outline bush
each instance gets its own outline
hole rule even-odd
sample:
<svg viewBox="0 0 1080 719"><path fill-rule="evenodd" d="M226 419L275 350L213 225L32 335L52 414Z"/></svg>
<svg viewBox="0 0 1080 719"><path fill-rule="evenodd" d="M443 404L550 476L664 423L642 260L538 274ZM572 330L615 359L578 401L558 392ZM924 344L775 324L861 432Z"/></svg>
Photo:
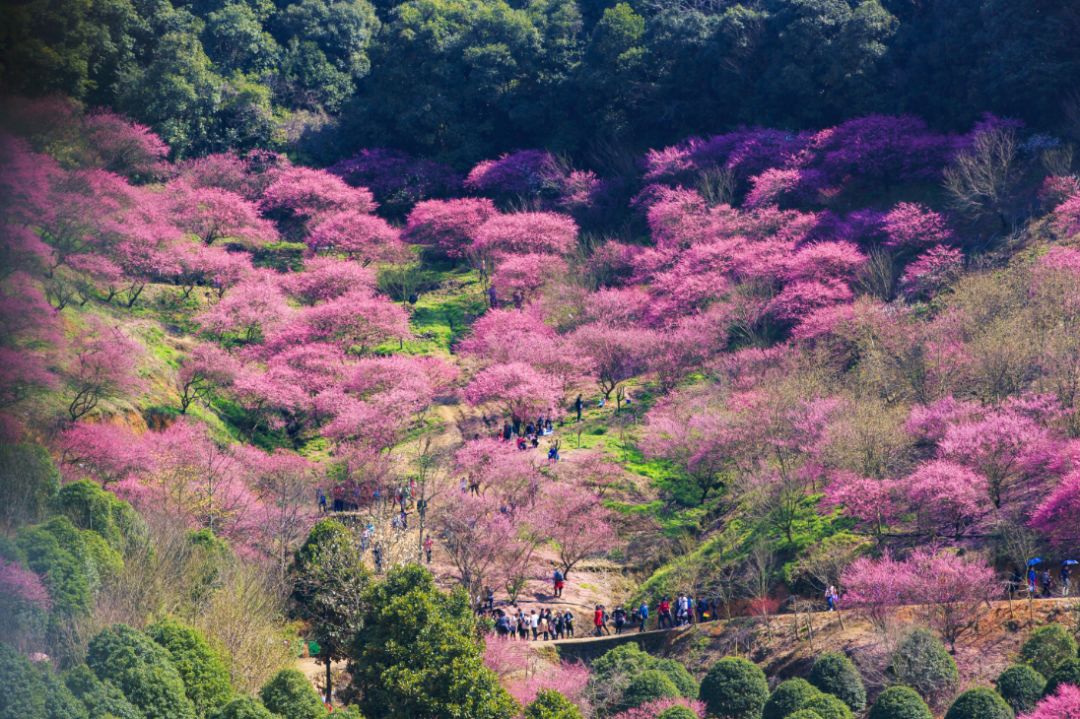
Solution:
<svg viewBox="0 0 1080 719"><path fill-rule="evenodd" d="M562 694L553 690L540 690L533 702L526 707L524 713L524 719L582 719L582 715L576 706Z"/></svg>
<svg viewBox="0 0 1080 719"><path fill-rule="evenodd" d="M822 655L815 661L808 678L809 682L823 692L838 697L855 712L860 712L866 707L866 690L859 672L849 658L840 653L827 653Z"/></svg>
<svg viewBox="0 0 1080 719"><path fill-rule="evenodd" d="M800 709L788 715L785 719L823 719L820 714L811 709Z"/></svg>
<svg viewBox="0 0 1080 719"><path fill-rule="evenodd" d="M204 716L228 702L233 693L228 668L220 654L214 650L200 632L173 619L167 618L159 621L147 628L146 634L165 649L184 683L185 692L200 716Z"/></svg>
<svg viewBox="0 0 1080 719"><path fill-rule="evenodd" d="M933 719L933 714L927 705L916 691L906 686L893 686L886 689L880 694L870 710L867 719Z"/></svg>
<svg viewBox="0 0 1080 719"><path fill-rule="evenodd" d="M698 719L698 715L689 707L677 705L668 708L658 714L656 719Z"/></svg>
<svg viewBox="0 0 1080 719"><path fill-rule="evenodd" d="M783 682L776 687L763 707L762 719L784 719L790 714L804 707L809 700L819 694L819 690L802 678L793 678Z"/></svg>
<svg viewBox="0 0 1080 719"><path fill-rule="evenodd" d="M701 682L699 697L705 704L709 714L720 719L758 719L769 696L768 685L764 672L749 660L733 657L725 657L714 664Z"/></svg>
<svg viewBox="0 0 1080 719"><path fill-rule="evenodd" d="M279 719L254 698L242 696L233 699L210 715L207 719Z"/></svg>
<svg viewBox="0 0 1080 719"><path fill-rule="evenodd" d="M997 691L1016 713L1031 711L1042 695L1047 683L1045 678L1029 665L1025 664L1017 664L1009 667L999 675L996 684Z"/></svg>
<svg viewBox="0 0 1080 719"><path fill-rule="evenodd" d="M319 719L326 716L326 710L315 689L304 675L296 669L282 669L260 690L260 697L265 707L273 713L292 719Z"/></svg>
<svg viewBox="0 0 1080 719"><path fill-rule="evenodd" d="M891 669L898 682L912 687L932 706L940 706L953 694L959 679L959 673L955 661L938 638L929 630L917 627L901 639L891 660Z"/></svg>
<svg viewBox="0 0 1080 719"><path fill-rule="evenodd" d="M87 708L78 700L58 676L51 671L51 667L47 663L39 668L46 699L44 719L89 719Z"/></svg>
<svg viewBox="0 0 1080 719"><path fill-rule="evenodd" d="M65 516L77 527L95 532L105 539L114 550L123 553L144 542L147 536L147 529L144 522L132 506L89 480L84 479L64 485L50 501L49 506L53 512Z"/></svg>
<svg viewBox="0 0 1080 719"><path fill-rule="evenodd" d="M1077 657L1078 648L1076 641L1065 627L1055 622L1035 629L1020 648L1020 662L1029 665L1043 676L1049 678L1063 661Z"/></svg>
<svg viewBox="0 0 1080 719"><path fill-rule="evenodd" d="M854 715L850 708L839 698L829 694L819 692L807 701L802 708L809 709L820 715L824 719L854 719Z"/></svg>
<svg viewBox="0 0 1080 719"><path fill-rule="evenodd" d="M622 694L618 710L623 711L634 708L648 702L663 698L672 698L680 696L679 689L666 674L657 669L648 669L632 677Z"/></svg>
<svg viewBox="0 0 1080 719"><path fill-rule="evenodd" d="M9 645L0 643L0 719L37 719L45 716L45 687L38 673L30 662Z"/></svg>
<svg viewBox="0 0 1080 719"><path fill-rule="evenodd" d="M39 445L21 444L0 444L0 528L12 529L18 526L36 521L42 517L47 506L48 501L60 488L60 474L47 450Z"/></svg>
<svg viewBox="0 0 1080 719"><path fill-rule="evenodd" d="M1080 686L1080 659L1074 658L1061 663L1053 673L1048 677L1043 694L1047 696L1054 694L1059 686L1063 684L1068 684Z"/></svg>
<svg viewBox="0 0 1080 719"><path fill-rule="evenodd" d="M120 690L110 683L100 681L86 665L80 665L64 673L65 684L72 693L88 710L90 719L142 719L142 713L129 702Z"/></svg>
<svg viewBox="0 0 1080 719"><path fill-rule="evenodd" d="M698 683L682 663L673 659L654 659L653 667L667 676L677 688L681 696L692 699L698 697L699 687Z"/></svg>
<svg viewBox="0 0 1080 719"><path fill-rule="evenodd" d="M133 705L140 709L147 719L192 719L196 716L194 706L186 695L183 680L170 659L168 651L140 632L124 625L116 625L92 637L88 648L87 663L99 679L115 684Z"/></svg>
<svg viewBox="0 0 1080 719"><path fill-rule="evenodd" d="M631 676L648 668L652 668L655 658L642 650L637 644L630 643L618 646L606 652L593 662L592 668L591 682L598 685L610 683L621 675Z"/></svg>
<svg viewBox="0 0 1080 719"><path fill-rule="evenodd" d="M1003 698L990 688L980 687L965 691L957 697L945 715L945 719L1014 719L1013 712Z"/></svg>

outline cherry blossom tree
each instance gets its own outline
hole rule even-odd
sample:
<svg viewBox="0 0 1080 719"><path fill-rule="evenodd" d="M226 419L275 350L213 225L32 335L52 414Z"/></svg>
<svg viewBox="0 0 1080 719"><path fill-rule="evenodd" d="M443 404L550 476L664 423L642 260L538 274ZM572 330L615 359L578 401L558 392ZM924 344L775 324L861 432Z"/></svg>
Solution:
<svg viewBox="0 0 1080 719"><path fill-rule="evenodd" d="M202 343L193 348L182 361L178 370L176 382L180 398L180 413L185 415L193 402L210 399L216 390L229 386L239 370L239 365L235 359L214 345Z"/></svg>
<svg viewBox="0 0 1080 719"><path fill-rule="evenodd" d="M307 258L302 271L286 273L279 281L282 288L290 295L307 304L312 304L337 298L353 290L362 289L373 290L375 285L375 276L373 271L357 262L326 256Z"/></svg>
<svg viewBox="0 0 1080 719"><path fill-rule="evenodd" d="M71 427L63 431L56 442L60 452L60 463L65 475L72 479L79 479L90 477L106 486L131 478L141 477L152 470L152 457L143 439L124 426L107 423L78 422Z"/></svg>
<svg viewBox="0 0 1080 719"><path fill-rule="evenodd" d="M867 257L851 242L819 242L802 247L791 259L786 277L790 280L819 280L852 281L867 262Z"/></svg>
<svg viewBox="0 0 1080 719"><path fill-rule="evenodd" d="M375 295L364 289L357 289L322 303L298 310L290 320L267 337L268 346L278 349L299 342L329 342L338 344L343 350L363 354L388 339L403 339L410 336L406 312L398 305L379 295Z"/></svg>
<svg viewBox="0 0 1080 719"><path fill-rule="evenodd" d="M56 375L45 366L42 358L27 350L5 347L0 347L0 408L12 407L39 392L54 388L60 383Z"/></svg>
<svg viewBox="0 0 1080 719"><path fill-rule="evenodd" d="M245 459L250 471L253 490L258 498L256 522L258 529L258 543L267 556L273 558L282 577L287 571L295 548L306 537L311 524L315 521L316 512L313 498L318 478L316 466L300 456L278 449L268 456L252 449Z"/></svg>
<svg viewBox="0 0 1080 719"><path fill-rule="evenodd" d="M236 193L216 187L191 187L185 181L170 183L169 191L173 198L174 206L172 211L176 219L177 225L187 232L194 235L207 245L223 239L236 240L251 246L258 246L276 241L278 237L277 231L272 224L259 216L256 205Z"/></svg>
<svg viewBox="0 0 1080 719"><path fill-rule="evenodd" d="M503 584L505 579L501 573L503 556L517 541L518 532L514 520L507 514L500 511L496 499L488 495L464 495L440 506L434 516L434 530L441 539L447 555L457 574L457 579L469 592L471 597L479 597L485 586L497 586Z"/></svg>
<svg viewBox="0 0 1080 719"><path fill-rule="evenodd" d="M767 309L774 317L783 322L795 322L815 310L852 301L853 295L847 284L835 282L825 282L814 280L800 280L787 285L770 302Z"/></svg>
<svg viewBox="0 0 1080 719"><path fill-rule="evenodd" d="M1054 545L1063 548L1074 548L1080 540L1080 471L1074 471L1061 480L1060 484L1044 498L1035 511L1029 523Z"/></svg>
<svg viewBox="0 0 1080 719"><path fill-rule="evenodd" d="M235 337L243 343L257 342L287 321L294 312L288 305L273 274L264 271L255 274L239 283L219 302L195 317L204 332L220 337Z"/></svg>
<svg viewBox="0 0 1080 719"><path fill-rule="evenodd" d="M964 261L963 253L959 249L938 245L924 252L906 267L900 281L900 286L905 295L912 299L925 299L937 294L956 282L962 272Z"/></svg>
<svg viewBox="0 0 1080 719"><path fill-rule="evenodd" d="M556 409L561 399L560 384L556 378L537 371L520 362L493 365L478 372L465 389L465 398L471 405L478 406L488 404L498 405L511 417L522 420Z"/></svg>
<svg viewBox="0 0 1080 719"><path fill-rule="evenodd" d="M255 273L247 253L230 251L221 246L208 246L201 243L192 242L174 244L174 253L178 268L172 279L182 288L182 298L188 299L195 287L201 286L214 289L219 300L230 289L242 281L251 278Z"/></svg>
<svg viewBox="0 0 1080 719"><path fill-rule="evenodd" d="M912 583L910 598L925 605L930 625L939 631L955 653L957 640L966 632L974 630L982 611L982 605L1002 595L1002 587L993 570L982 558L972 554L958 555L942 551L935 552L921 549L914 552L905 563L914 569L905 575Z"/></svg>
<svg viewBox="0 0 1080 719"><path fill-rule="evenodd" d="M70 419L73 423L96 408L102 402L142 390L142 382L137 374L137 365L142 354L141 347L129 338L119 328L110 328L100 323L95 323L74 341L71 350L72 358L65 372L67 382L70 388L70 399L67 408Z"/></svg>
<svg viewBox="0 0 1080 719"><path fill-rule="evenodd" d="M916 203L899 203L884 216L883 229L886 239L884 244L888 247L903 249L919 249L947 243L952 239L952 233L942 215Z"/></svg>
<svg viewBox="0 0 1080 719"><path fill-rule="evenodd" d="M494 202L485 198L459 198L450 200L428 200L417 204L410 213L404 231L403 238L406 242L427 246L449 258L464 258L472 241L471 232L497 214Z"/></svg>
<svg viewBox="0 0 1080 719"><path fill-rule="evenodd" d="M472 236L473 242L469 252L488 255L536 253L562 255L570 251L576 242L578 228L572 219L564 215L542 212L520 212L509 214L496 215L474 229Z"/></svg>
<svg viewBox="0 0 1080 719"><path fill-rule="evenodd" d="M1056 207L1053 213L1052 225L1055 230L1065 237L1069 237L1080 232L1080 191L1073 194Z"/></svg>
<svg viewBox="0 0 1080 719"><path fill-rule="evenodd" d="M644 371L648 366L649 358L657 347L657 335L651 331L633 328L614 328L596 323L577 328L570 337L571 346L584 355L592 359L598 383L606 398L624 381Z"/></svg>
<svg viewBox="0 0 1080 719"><path fill-rule="evenodd" d="M879 631L884 631L896 607L917 600L911 595L916 582L918 569L906 562L896 560L887 553L879 559L863 557L855 560L842 574L841 583L843 592L841 598L842 606L854 608L863 612Z"/></svg>
<svg viewBox="0 0 1080 719"><path fill-rule="evenodd" d="M547 283L567 273L566 263L558 256L542 254L526 254L506 258L498 263L491 279L491 285L496 291L498 296L512 298L514 306L520 308L528 301Z"/></svg>
<svg viewBox="0 0 1080 719"><path fill-rule="evenodd" d="M555 547L564 576L569 576L571 570L586 558L603 554L615 549L618 537L612 523L612 512L602 505L598 497L577 487L561 483L552 483L545 491L543 511L545 516L541 526Z"/></svg>
<svg viewBox="0 0 1080 719"><path fill-rule="evenodd" d="M293 239L298 239L305 233L308 222L320 215L347 210L363 213L373 213L377 206L371 193L365 188L352 188L339 177L324 171L301 167L290 166L277 172L273 180L265 190L260 201L260 207L265 215L278 222L283 232Z"/></svg>
<svg viewBox="0 0 1080 719"><path fill-rule="evenodd" d="M164 175L169 170L166 160L169 150L168 146L147 126L131 122L115 113L99 110L88 114L82 118L83 148L87 156L81 159L84 166L95 166L127 177L137 181L146 181L156 179Z"/></svg>
<svg viewBox="0 0 1080 719"><path fill-rule="evenodd" d="M1019 719L1080 719L1080 687L1069 684L1061 684L1054 694L1043 698L1031 712L1020 715Z"/></svg>
<svg viewBox="0 0 1080 719"><path fill-rule="evenodd" d="M990 511L987 495L986 479L964 466L947 460L932 460L921 465L902 482L909 503L924 529L934 534L949 534L958 539Z"/></svg>
<svg viewBox="0 0 1080 719"><path fill-rule="evenodd" d="M375 261L394 261L402 258L403 252L398 231L381 218L353 210L344 210L323 215L315 221L305 241L313 252L340 253L365 265Z"/></svg>

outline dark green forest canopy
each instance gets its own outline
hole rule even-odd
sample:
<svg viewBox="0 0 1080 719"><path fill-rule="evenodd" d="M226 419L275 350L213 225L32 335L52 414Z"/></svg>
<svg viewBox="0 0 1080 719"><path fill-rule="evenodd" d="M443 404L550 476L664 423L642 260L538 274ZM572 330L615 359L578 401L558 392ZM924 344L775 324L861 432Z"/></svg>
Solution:
<svg viewBox="0 0 1080 719"><path fill-rule="evenodd" d="M5 0L0 22L1 76L4 92L23 95L68 94L92 106L109 106L151 126L182 157L233 148L289 149L313 161L328 162L362 146L384 146L467 166L478 159L521 147L546 147L594 164L620 150L663 146L691 134L717 132L743 124L804 129L871 112L916 114L945 129L967 128L982 111L1020 118L1033 128L1062 133L1077 122L1076 80L1080 77L1080 5L1070 0L744 0L635 0L616 4L602 0L300 0L294 3L265 0Z"/></svg>

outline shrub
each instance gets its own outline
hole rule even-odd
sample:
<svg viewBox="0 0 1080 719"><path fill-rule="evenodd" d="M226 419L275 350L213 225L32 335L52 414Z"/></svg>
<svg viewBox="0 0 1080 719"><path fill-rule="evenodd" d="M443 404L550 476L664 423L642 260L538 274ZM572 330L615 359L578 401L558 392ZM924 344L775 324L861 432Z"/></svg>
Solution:
<svg viewBox="0 0 1080 719"><path fill-rule="evenodd" d="M811 709L800 709L788 715L785 719L823 719L820 714Z"/></svg>
<svg viewBox="0 0 1080 719"><path fill-rule="evenodd" d="M89 719L87 708L78 700L59 677L51 671L51 667L46 664L39 668L46 699L44 719Z"/></svg>
<svg viewBox="0 0 1080 719"><path fill-rule="evenodd" d="M260 690L260 697L265 707L273 713L292 719L319 719L327 714L316 690L304 675L296 669L282 669Z"/></svg>
<svg viewBox="0 0 1080 719"><path fill-rule="evenodd" d="M675 683L664 673L657 669L648 669L632 677L622 694L619 711L623 711L633 708L650 701L663 698L671 698L680 696L679 690Z"/></svg>
<svg viewBox="0 0 1080 719"><path fill-rule="evenodd" d="M28 660L8 645L0 643L0 716L4 719L36 719L45 715L45 689L40 676Z"/></svg>
<svg viewBox="0 0 1080 719"><path fill-rule="evenodd" d="M232 700L209 715L208 719L279 719L259 702L251 697L241 696Z"/></svg>
<svg viewBox="0 0 1080 719"><path fill-rule="evenodd" d="M1026 664L1017 664L1009 667L999 675L996 684L997 691L1016 713L1030 711L1035 705L1043 694L1047 680L1032 667Z"/></svg>
<svg viewBox="0 0 1080 719"><path fill-rule="evenodd" d="M173 619L163 619L147 628L146 634L167 651L172 663L183 681L186 694L201 717L228 702L232 694L232 687L226 663L200 632Z"/></svg>
<svg viewBox="0 0 1080 719"><path fill-rule="evenodd" d="M929 630L918 627L901 639L891 659L891 669L898 682L912 687L932 706L940 706L952 695L959 680L959 674L955 661L938 638Z"/></svg>
<svg viewBox="0 0 1080 719"><path fill-rule="evenodd" d="M784 719L791 713L804 707L808 700L819 694L819 690L802 678L793 678L783 682L776 687L763 707L762 719Z"/></svg>
<svg viewBox="0 0 1080 719"><path fill-rule="evenodd" d="M868 719L933 719L933 714L927 705L916 691L906 686L892 686L882 692L874 703L868 715Z"/></svg>
<svg viewBox="0 0 1080 719"><path fill-rule="evenodd" d="M105 539L113 549L123 553L145 541L147 534L145 523L131 505L105 490L92 481L84 479L64 485L49 503L51 510L66 517L78 528L95 532Z"/></svg>
<svg viewBox="0 0 1080 719"><path fill-rule="evenodd" d="M698 719L698 715L691 709L685 706L673 706L666 709L658 714L656 719Z"/></svg>
<svg viewBox="0 0 1080 719"><path fill-rule="evenodd" d="M168 651L140 632L125 625L116 625L92 637L88 648L87 663L100 680L114 683L132 704L142 711L147 719L193 719L196 715L190 699L186 696L183 680L169 658Z"/></svg>
<svg viewBox="0 0 1080 719"><path fill-rule="evenodd" d="M714 664L701 682L699 694L700 699L705 702L708 713L720 719L758 719L769 696L767 680L762 670L750 661L735 657L725 657Z"/></svg>
<svg viewBox="0 0 1080 719"><path fill-rule="evenodd" d="M35 521L43 516L48 500L60 488L60 474L46 449L38 445L22 444L0 444L0 527L12 528Z"/></svg>
<svg viewBox="0 0 1080 719"><path fill-rule="evenodd" d="M681 696L688 698L697 698L699 690L699 684L683 664L673 659L656 659L653 663L653 667L667 676L677 688Z"/></svg>
<svg viewBox="0 0 1080 719"><path fill-rule="evenodd" d="M854 715L850 708L839 698L829 694L819 692L809 699L802 708L813 710L824 719L854 719Z"/></svg>
<svg viewBox="0 0 1080 719"><path fill-rule="evenodd" d="M945 715L945 719L1014 719L1013 711L1001 696L991 689L983 687L978 687L964 692L957 697Z"/></svg>
<svg viewBox="0 0 1080 719"><path fill-rule="evenodd" d="M1056 623L1051 623L1034 630L1020 648L1020 662L1029 665L1043 676L1049 678L1061 663L1077 656L1078 647L1076 641L1065 627Z"/></svg>
<svg viewBox="0 0 1080 719"><path fill-rule="evenodd" d="M129 702L120 690L110 683L100 681L86 665L80 665L64 673L64 681L70 691L88 710L90 719L142 719L142 713Z"/></svg>
<svg viewBox="0 0 1080 719"><path fill-rule="evenodd" d="M1044 695L1050 695L1055 693L1059 686L1066 684L1080 686L1080 659L1074 658L1061 663L1048 678L1044 690Z"/></svg>
<svg viewBox="0 0 1080 719"><path fill-rule="evenodd" d="M838 697L854 711L859 712L866 707L866 691L861 676L850 659L840 653L827 653L822 655L815 661L808 678L811 684L824 692Z"/></svg>
<svg viewBox="0 0 1080 719"><path fill-rule="evenodd" d="M524 719L583 719L579 709L562 694L553 690L541 690L537 694L535 699L525 708Z"/></svg>

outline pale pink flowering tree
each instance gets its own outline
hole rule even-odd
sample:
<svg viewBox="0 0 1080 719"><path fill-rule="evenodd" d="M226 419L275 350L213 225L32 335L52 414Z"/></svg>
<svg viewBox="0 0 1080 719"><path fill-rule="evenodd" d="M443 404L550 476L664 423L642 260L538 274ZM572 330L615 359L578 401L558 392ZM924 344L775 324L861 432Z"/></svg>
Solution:
<svg viewBox="0 0 1080 719"><path fill-rule="evenodd" d="M1069 684L1061 684L1053 695L1043 698L1033 710L1027 713L1020 715L1019 719L1080 719L1080 687Z"/></svg>
<svg viewBox="0 0 1080 719"><path fill-rule="evenodd" d="M520 362L493 365L478 372L465 389L465 398L472 406L497 405L512 417L522 420L556 409L561 399L560 384L556 378L540 372Z"/></svg>
<svg viewBox="0 0 1080 719"><path fill-rule="evenodd" d="M510 297L515 307L519 308L534 296L544 285L558 277L565 275L567 271L567 265L559 256L529 253L524 255L512 256L499 261L491 278L491 285L500 297Z"/></svg>
<svg viewBox="0 0 1080 719"><path fill-rule="evenodd" d="M229 387L229 394L247 413L249 440L253 440L259 428L280 429L286 425L282 415L294 415L307 407L308 398L297 379L296 374L287 368L277 367L264 369L252 363L243 367L235 374Z"/></svg>
<svg viewBox="0 0 1080 719"><path fill-rule="evenodd" d="M884 245L898 249L917 249L947 243L952 239L952 233L942 215L916 203L899 203L884 216L883 227L886 238Z"/></svg>
<svg viewBox="0 0 1080 719"><path fill-rule="evenodd" d="M703 701L680 697L675 698L664 698L653 700L614 715L611 719L656 719L666 710L672 707L681 706L690 709L699 719L703 719L706 715L706 708Z"/></svg>
<svg viewBox="0 0 1080 719"><path fill-rule="evenodd" d="M354 210L343 210L323 215L314 221L306 241L312 252L325 252L344 255L366 266L375 261L395 261L403 258L403 249L398 231L381 218Z"/></svg>
<svg viewBox="0 0 1080 719"><path fill-rule="evenodd" d="M938 630L954 652L957 640L966 632L974 630L982 613L981 607L1002 594L1002 585L991 568L981 557L972 554L956 555L941 551L935 552L920 549L915 551L905 563L912 569L904 575L912 583L910 594L911 600L925 605L929 624Z"/></svg>
<svg viewBox="0 0 1080 719"><path fill-rule="evenodd" d="M370 191L365 188L352 188L339 177L324 171L303 167L289 166L278 171L261 197L260 208L265 215L278 222L286 234L295 239L303 235L309 221L320 215L343 210L350 210L362 213L372 213L377 206Z"/></svg>
<svg viewBox="0 0 1080 719"><path fill-rule="evenodd" d="M388 339L404 339L410 336L406 312L397 304L361 288L319 304L299 310L289 322L268 336L267 345L275 349L302 342L329 342L338 344L345 351L363 354Z"/></svg>
<svg viewBox="0 0 1080 719"><path fill-rule="evenodd" d="M519 309L500 308L488 311L473 324L467 337L458 344L458 351L463 354L478 357L490 362L509 362L518 359L515 349L518 344L526 341L531 337L538 337L552 341L556 336L555 330L544 322L542 316L531 308L523 310Z"/></svg>
<svg viewBox="0 0 1080 719"><path fill-rule="evenodd" d="M1069 197L1056 207L1053 214L1052 225L1055 230L1064 236L1068 237L1080 232L1080 191Z"/></svg>
<svg viewBox="0 0 1080 719"><path fill-rule="evenodd" d="M819 242L802 247L791 259L787 272L787 280L824 280L851 281L867 263L868 259L855 244L848 242Z"/></svg>
<svg viewBox="0 0 1080 719"><path fill-rule="evenodd" d="M504 584L503 556L518 540L518 530L515 522L508 514L501 512L496 499L489 495L462 495L453 501L442 504L434 514L434 530L441 539L449 559L455 570L458 580L473 597L479 597L485 586L498 586Z"/></svg>
<svg viewBox="0 0 1080 719"><path fill-rule="evenodd" d="M119 329L108 327L99 322L91 325L87 332L74 341L71 350L72 357L64 373L71 391L67 409L70 419L73 423L95 409L101 401L112 399L142 390L143 384L137 373L137 366L142 353L142 348Z"/></svg>
<svg viewBox="0 0 1080 719"><path fill-rule="evenodd" d="M12 407L38 392L53 388L58 385L58 379L52 371L46 368L41 358L27 349L0 347L0 408Z"/></svg>
<svg viewBox="0 0 1080 719"><path fill-rule="evenodd" d="M284 381L289 381L304 392L313 396L343 383L350 372L350 364L344 352L338 346L317 342L313 342L284 348L267 359L266 364L269 371L276 374Z"/></svg>
<svg viewBox="0 0 1080 719"><path fill-rule="evenodd" d="M562 255L570 251L575 244L578 232L577 226L570 217L556 213L536 212L522 212L493 216L478 227L474 228L472 235L473 242L469 252L487 256L534 253Z"/></svg>
<svg viewBox="0 0 1080 719"><path fill-rule="evenodd" d="M988 501L986 479L964 466L947 460L932 460L922 464L900 484L903 488L910 506L925 531L935 535L940 534L950 535L958 539L989 513L991 508Z"/></svg>
<svg viewBox="0 0 1080 719"><path fill-rule="evenodd" d="M953 424L970 422L980 419L986 411L979 403L963 400L958 400L951 395L947 395L927 405L916 404L912 407L904 426L905 431L921 443L928 445L935 445L943 439L947 431Z"/></svg>
<svg viewBox="0 0 1080 719"><path fill-rule="evenodd" d="M905 269L900 281L901 289L907 297L914 299L922 299L938 294L958 280L963 269L964 259L963 252L956 248L938 245L922 253L910 264Z"/></svg>
<svg viewBox="0 0 1080 719"><path fill-rule="evenodd" d="M594 323L577 328L569 337L571 347L592 360L597 381L606 399L623 382L648 369L650 355L657 351L658 335L650 330L633 328L614 328L598 323Z"/></svg>
<svg viewBox="0 0 1080 719"><path fill-rule="evenodd" d="M616 548L618 536L612 523L613 516L611 511L603 506L599 498L590 492L583 492L581 488L562 483L552 483L545 491L543 507L538 510L545 515L540 526L556 548L559 565L565 576L584 559L604 554Z"/></svg>
<svg viewBox="0 0 1080 719"><path fill-rule="evenodd" d="M449 258L464 258L471 241L471 232L497 213L494 203L488 198L459 198L448 200L429 200L418 203L409 214L403 236L406 242L427 246Z"/></svg>
<svg viewBox="0 0 1080 719"><path fill-rule="evenodd" d="M520 705L525 706L534 700L538 692L544 690L556 690L584 711L588 706L585 694L590 676L589 668L581 662L560 661L552 663L538 656L525 643L499 640L489 635L485 643L484 664L499 676L500 682Z"/></svg>
<svg viewBox="0 0 1080 719"><path fill-rule="evenodd" d="M109 423L96 423L78 422L61 433L56 444L60 452L60 463L65 475L72 480L90 477L106 486L122 481L130 477L140 477L153 470L152 457L143 439L126 427Z"/></svg>
<svg viewBox="0 0 1080 719"><path fill-rule="evenodd" d="M195 346L181 362L176 378L177 389L180 396L180 414L186 414L189 408L194 402L211 398L216 390L230 386L240 368L235 358L213 345L202 343Z"/></svg>
<svg viewBox="0 0 1080 719"><path fill-rule="evenodd" d="M15 562L0 557L0 595L9 596L34 605L46 611L51 607L51 600L47 590L38 575Z"/></svg>
<svg viewBox="0 0 1080 719"><path fill-rule="evenodd" d="M163 176L170 169L167 164L168 146L147 126L130 122L123 117L111 112L99 110L85 115L81 120L85 151L93 156L94 164L108 171L123 175L135 180L150 180Z"/></svg>
<svg viewBox="0 0 1080 719"><path fill-rule="evenodd" d="M302 457L279 449L268 455L251 449L246 458L250 469L252 486L258 498L256 524L258 528L256 541L260 549L276 562L281 576L286 573L293 551L306 535L315 518L315 505L313 500L318 479L317 467Z"/></svg>
<svg viewBox="0 0 1080 719"><path fill-rule="evenodd" d="M253 247L276 241L278 237L277 231L271 223L259 216L257 206L239 195L227 190L211 187L192 187L183 182L170 184L169 190L174 206L172 210L177 225L185 231L196 236L207 245L219 240L237 240Z"/></svg>
<svg viewBox="0 0 1080 719"><path fill-rule="evenodd" d="M857 609L864 613L875 627L883 632L896 607L914 601L912 591L916 581L916 568L909 563L895 560L887 553L879 559L863 557L857 559L844 570L841 579L841 606Z"/></svg>
<svg viewBox="0 0 1080 719"><path fill-rule="evenodd" d="M255 274L239 283L219 302L196 316L196 320L205 332L223 338L235 338L245 343L257 342L286 321L295 312L288 305L274 276L264 271Z"/></svg>
<svg viewBox="0 0 1080 719"><path fill-rule="evenodd" d="M1054 545L1061 548L1072 548L1080 544L1080 470L1072 472L1062 479L1061 483L1040 503L1029 523Z"/></svg>
<svg viewBox="0 0 1080 719"><path fill-rule="evenodd" d="M777 319L783 322L796 322L813 311L826 307L849 302L853 299L853 293L845 283L811 280L800 280L786 285L768 304L767 311Z"/></svg>
<svg viewBox="0 0 1080 719"><path fill-rule="evenodd" d="M375 275L372 269L364 266L358 262L326 256L307 258L302 271L286 273L279 281L282 288L291 296L308 305L337 298L351 291L359 289L373 290L375 285Z"/></svg>

